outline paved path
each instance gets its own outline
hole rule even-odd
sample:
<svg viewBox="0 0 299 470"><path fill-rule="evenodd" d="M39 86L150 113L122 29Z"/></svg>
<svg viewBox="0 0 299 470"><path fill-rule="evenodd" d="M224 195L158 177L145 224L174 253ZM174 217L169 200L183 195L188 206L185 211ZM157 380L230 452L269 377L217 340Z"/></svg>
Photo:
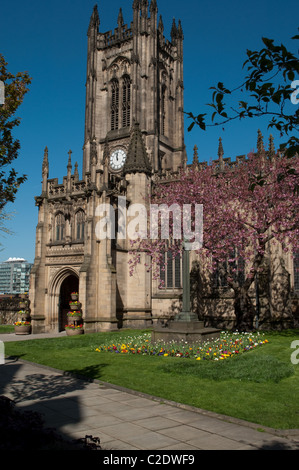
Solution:
<svg viewBox="0 0 299 470"><path fill-rule="evenodd" d="M251 450L264 449L299 450L299 432L276 432L272 430L261 426L170 402L98 381L89 382L72 377L54 369L23 361L6 358L5 364L0 365L0 395L4 395L14 400L20 409L37 411L43 414L46 426L54 427L62 435L76 439L89 435L100 438L102 448L109 451L122 450L154 450L169 451L182 450L186 451L207 450ZM9 340L16 339L16 335L10 335ZM0 340L5 341L4 335L0 335Z"/></svg>

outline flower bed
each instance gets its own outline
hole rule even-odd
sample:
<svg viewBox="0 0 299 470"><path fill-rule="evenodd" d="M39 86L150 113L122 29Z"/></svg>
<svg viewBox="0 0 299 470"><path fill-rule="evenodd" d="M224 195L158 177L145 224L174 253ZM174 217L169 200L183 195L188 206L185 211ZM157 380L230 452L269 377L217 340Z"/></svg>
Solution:
<svg viewBox="0 0 299 470"><path fill-rule="evenodd" d="M212 361L223 360L243 353L261 346L268 342L261 333L238 333L222 332L219 338L213 341L191 344L185 342L159 343L151 343L151 334L147 333L140 335L120 338L117 342L112 342L103 344L96 348L96 352L111 352L119 354L135 354L157 356L165 356L191 358L198 360L208 360Z"/></svg>

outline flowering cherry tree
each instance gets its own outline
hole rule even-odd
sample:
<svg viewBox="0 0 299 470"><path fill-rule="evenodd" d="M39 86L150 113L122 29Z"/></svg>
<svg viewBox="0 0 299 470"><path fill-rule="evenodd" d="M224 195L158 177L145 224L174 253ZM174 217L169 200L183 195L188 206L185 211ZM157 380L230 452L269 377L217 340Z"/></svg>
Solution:
<svg viewBox="0 0 299 470"><path fill-rule="evenodd" d="M181 206L188 204L192 207L199 204L203 204L203 243L198 255L214 269L220 263L227 263L227 285L235 291L234 305L237 326L241 326L245 317L250 316L250 299L248 293L256 274L263 270L262 265L269 243L280 243L284 251L296 251L299 247L298 243L299 225L298 182L299 163L298 154L291 159L278 154L269 156L263 150L255 154L249 154L246 161L238 162L226 166L222 160L202 168L192 166L181 172L180 177L175 181L155 185L151 203L163 202L170 206L174 204ZM153 240L149 238L132 242L135 249L146 251L151 255L155 277L159 277L160 267L163 262L163 251L165 251L165 241L161 238ZM183 232L180 239L175 239L173 227L175 216L170 219L170 240L167 248L175 254L182 250ZM235 274L236 264L240 258L245 262L245 273L242 283ZM138 251L134 251L135 255L130 259L131 269L140 261Z"/></svg>

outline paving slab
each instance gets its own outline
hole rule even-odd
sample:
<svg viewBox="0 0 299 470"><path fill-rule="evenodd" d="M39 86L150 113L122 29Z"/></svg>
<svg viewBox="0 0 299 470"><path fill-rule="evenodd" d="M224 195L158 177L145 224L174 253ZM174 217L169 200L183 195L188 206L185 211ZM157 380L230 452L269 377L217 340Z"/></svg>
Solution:
<svg viewBox="0 0 299 470"><path fill-rule="evenodd" d="M20 360L7 360L0 367L0 395L4 395L14 400L21 410L36 410L42 414L46 425L53 427L65 437L76 439L91 435L100 439L103 450L113 451L158 450L164 451L179 450L191 451L210 450L249 450L268 449L299 450L298 432L294 430L289 436L261 426L168 401L98 381L81 380L54 369ZM264 432L258 431L260 427Z"/></svg>

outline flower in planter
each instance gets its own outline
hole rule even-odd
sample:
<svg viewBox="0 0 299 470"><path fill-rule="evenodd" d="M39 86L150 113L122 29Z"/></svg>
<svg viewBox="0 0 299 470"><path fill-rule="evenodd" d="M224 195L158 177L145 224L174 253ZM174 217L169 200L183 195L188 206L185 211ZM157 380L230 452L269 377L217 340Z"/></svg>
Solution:
<svg viewBox="0 0 299 470"><path fill-rule="evenodd" d="M72 292L71 295L78 295L78 292Z"/></svg>
<svg viewBox="0 0 299 470"><path fill-rule="evenodd" d="M76 300L73 300L68 303L71 305L77 305L80 303Z"/></svg>
<svg viewBox="0 0 299 470"><path fill-rule="evenodd" d="M74 311L69 311L67 314L67 316L81 316L81 311L73 310Z"/></svg>
<svg viewBox="0 0 299 470"><path fill-rule="evenodd" d="M31 322L25 321L17 321L13 324L16 326L18 326L31 325Z"/></svg>
<svg viewBox="0 0 299 470"><path fill-rule="evenodd" d="M81 325L76 325L72 324L70 325L65 325L65 329L82 329L83 327L82 323Z"/></svg>

